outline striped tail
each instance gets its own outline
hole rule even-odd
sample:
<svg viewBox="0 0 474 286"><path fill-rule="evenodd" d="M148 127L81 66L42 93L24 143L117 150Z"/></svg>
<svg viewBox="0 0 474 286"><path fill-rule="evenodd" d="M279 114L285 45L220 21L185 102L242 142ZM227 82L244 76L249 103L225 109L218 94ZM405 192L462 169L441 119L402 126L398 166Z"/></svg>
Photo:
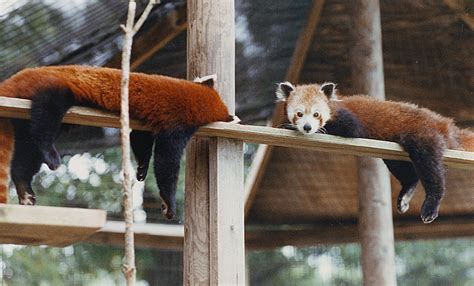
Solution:
<svg viewBox="0 0 474 286"><path fill-rule="evenodd" d="M13 128L9 120L0 118L0 203L7 203L8 199L9 175L11 157L12 157L14 142Z"/></svg>
<svg viewBox="0 0 474 286"><path fill-rule="evenodd" d="M474 152L474 132L469 131L465 129L461 129L459 134L460 142L461 146L463 150L468 151Z"/></svg>

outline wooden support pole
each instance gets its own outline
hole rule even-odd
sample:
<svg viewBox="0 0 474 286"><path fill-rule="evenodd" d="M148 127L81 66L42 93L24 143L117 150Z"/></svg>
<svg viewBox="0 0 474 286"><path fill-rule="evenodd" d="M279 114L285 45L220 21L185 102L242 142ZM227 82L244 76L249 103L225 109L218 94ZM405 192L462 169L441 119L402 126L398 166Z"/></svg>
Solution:
<svg viewBox="0 0 474 286"><path fill-rule="evenodd" d="M381 159L366 158L359 158L358 164L359 184L359 230L362 248L361 261L363 273L364 285L373 286L396 285L393 225L391 203L391 191L389 174ZM380 9L379 0L356 0L353 13L354 21L354 45L352 59L353 84L356 92L368 94L381 99L385 99L384 85Z"/></svg>
<svg viewBox="0 0 474 286"><path fill-rule="evenodd" d="M238 140L219 138L209 139L194 137L188 146L186 168L185 220L184 255L184 285L245 285L244 231L243 157L243 142ZM211 0L188 0L188 47L187 58L189 79L210 74L217 74L216 88L232 114L235 110L235 47L234 24L234 0L215 1Z"/></svg>

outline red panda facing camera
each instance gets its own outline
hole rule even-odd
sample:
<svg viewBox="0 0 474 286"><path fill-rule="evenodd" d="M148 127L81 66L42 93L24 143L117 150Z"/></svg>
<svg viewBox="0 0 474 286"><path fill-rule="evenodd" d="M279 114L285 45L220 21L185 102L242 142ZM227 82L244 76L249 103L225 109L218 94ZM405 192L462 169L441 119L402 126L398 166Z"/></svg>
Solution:
<svg viewBox="0 0 474 286"><path fill-rule="evenodd" d="M400 213L406 212L418 182L421 181L426 195L421 211L421 218L424 223L430 223L438 216L439 208L445 189L445 172L442 160L444 153L447 148L474 152L474 133L457 127L452 120L427 109L408 103L378 100L368 96L358 95L344 97L336 95L335 83L301 85L295 86L288 82L279 83L276 93L277 99L285 102L285 109L289 123L285 127L289 129L297 130L304 134L324 133L346 137L356 137L398 142L408 154L412 162L408 162L392 160L384 160L389 170L400 183L402 187L397 200L397 208Z"/></svg>
<svg viewBox="0 0 474 286"><path fill-rule="evenodd" d="M31 121L15 119L0 119L0 142L6 142L0 148L0 204L7 201L8 168L11 164L10 174L17 190L20 204L27 205L35 205L35 195L31 187L31 179L38 171L42 163L46 163L50 169L55 170L60 164L60 157L54 145L54 141L60 130L62 119L69 108L74 105L88 106L114 112L120 112L120 93L121 71L116 69L81 66L54 66L28 69L19 72L0 84L0 96L28 99L32 99ZM133 131L131 135L131 146L138 164L137 178L142 181L146 176L153 146L154 146L154 168L156 181L163 201L163 214L170 219L175 215L175 195L181 157L186 144L192 135L200 126L217 121L231 121L228 110L213 87L215 79L211 77L200 79L195 82L158 75L149 75L141 73L130 73L129 102L130 117L138 120L151 128L152 132ZM12 142L14 137L14 149Z"/></svg>

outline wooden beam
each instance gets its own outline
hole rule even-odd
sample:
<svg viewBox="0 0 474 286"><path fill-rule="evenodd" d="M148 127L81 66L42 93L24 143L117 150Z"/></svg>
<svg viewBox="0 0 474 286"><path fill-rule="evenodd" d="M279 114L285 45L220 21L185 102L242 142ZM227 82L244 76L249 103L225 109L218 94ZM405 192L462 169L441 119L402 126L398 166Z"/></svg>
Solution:
<svg viewBox="0 0 474 286"><path fill-rule="evenodd" d="M214 138L210 139L194 138L188 146L186 168L185 226L184 271L184 285L204 284L209 285L245 285L244 225L243 154L243 141L223 138ZM211 74L217 74L216 88L232 115L235 111L235 25L234 0L188 0L188 44L187 55L188 79Z"/></svg>
<svg viewBox="0 0 474 286"><path fill-rule="evenodd" d="M358 190L359 212L358 222L361 247L361 261L364 285L368 286L385 285L396 285L394 234L392 215L390 176L381 159L363 157L358 159ZM356 93L367 94L384 101L385 95L381 32L380 5L379 0L355 0L352 15L354 23L353 28L353 34L354 42L352 46L351 64L353 87Z"/></svg>
<svg viewBox="0 0 474 286"><path fill-rule="evenodd" d="M307 247L321 245L330 245L355 242L359 241L357 220L350 220L337 223L321 222L310 225L294 225L284 230L267 229L252 225L245 233L245 245L247 249L255 250L279 248L288 245L300 247ZM395 237L397 241L410 241L424 239L449 239L474 237L474 222L470 216L457 216L453 217L440 217L433 224L427 225L421 223L417 217L395 220L394 225ZM157 224L147 223L145 224L138 224L134 226L136 246L142 248L183 250L184 232L184 225ZM124 222L108 221L103 228L84 240L85 243L101 245L112 245L123 246Z"/></svg>
<svg viewBox="0 0 474 286"><path fill-rule="evenodd" d="M246 142L293 148L301 148L338 154L373 157L409 161L409 156L398 143L359 138L355 139L322 134L317 134L309 136L305 136L294 131L262 126L243 125L230 123L218 122L201 127L195 135L202 137L218 137L241 140ZM118 128L120 127L119 117L112 113L90 108L74 106L70 109L66 115L63 122L73 124ZM0 97L0 117L30 119L29 111L31 106L31 101L22 99ZM474 169L474 152L466 152L455 150L447 150L444 156L444 162L446 166L465 169ZM151 130L136 120L131 120L131 128L139 130Z"/></svg>
<svg viewBox="0 0 474 286"><path fill-rule="evenodd" d="M324 5L324 0L313 0L313 3L305 24L298 37L288 70L285 77L287 80L293 83L299 83L300 75L307 57L310 47L312 43L321 17L321 13ZM265 173L266 168L272 153L272 146L263 145L258 147L257 155L252 163L251 170L255 174L248 178L247 179L245 195L245 217L247 217L252 205L258 189L259 189ZM275 127L284 122L284 106L282 103L278 103L274 108L272 122L268 125Z"/></svg>
<svg viewBox="0 0 474 286"><path fill-rule="evenodd" d="M358 226L356 221L337 224L317 224L313 226L294 226L290 229L284 230L276 230L256 229L246 231L246 247L249 249L269 249L282 247L288 245L300 247L307 247L321 245L329 245L345 243L359 242ZM425 225L419 222L418 218L396 222L394 224L395 237L397 241L407 241L425 239L446 239L474 237L474 221L469 217L461 218L441 219L430 225Z"/></svg>
<svg viewBox="0 0 474 286"><path fill-rule="evenodd" d="M58 247L62 247L82 241L104 226L106 219L106 211L100 210L35 206L10 205L0 204L0 244L39 245L46 245Z"/></svg>
<svg viewBox="0 0 474 286"><path fill-rule="evenodd" d="M137 247L144 248L171 249L179 250L183 249L184 233L184 228L182 225L160 224L151 224L149 223L145 224L135 223L134 228L135 244ZM94 244L107 245L123 246L124 242L124 234L125 226L123 222L113 221L108 221L103 228L98 231L88 238L87 238L85 242Z"/></svg>
<svg viewBox="0 0 474 286"><path fill-rule="evenodd" d="M469 14L469 11L467 11L463 0L443 0L444 3L456 14L458 18L462 21L472 30L474 30L474 16Z"/></svg>
<svg viewBox="0 0 474 286"><path fill-rule="evenodd" d="M149 59L187 28L186 13L186 4L176 4L172 11L169 12L154 23L152 27L143 32L138 34L134 39L132 50L133 50L131 61L131 70L135 70L143 63ZM121 62L121 53L117 53L105 66L109 67L120 68Z"/></svg>

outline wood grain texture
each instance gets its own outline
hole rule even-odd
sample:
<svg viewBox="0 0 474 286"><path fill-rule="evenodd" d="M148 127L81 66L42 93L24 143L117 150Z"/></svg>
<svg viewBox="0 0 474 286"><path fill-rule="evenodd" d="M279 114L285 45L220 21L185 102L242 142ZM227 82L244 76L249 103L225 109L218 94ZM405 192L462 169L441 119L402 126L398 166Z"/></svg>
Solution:
<svg viewBox="0 0 474 286"><path fill-rule="evenodd" d="M359 215L358 219L361 248L361 261L364 285L368 286L383 285L397 285L395 266L394 233L393 229L390 176L381 159L363 157L358 159L358 187ZM356 93L367 94L381 100L385 100L385 91L383 66L380 6L379 0L355 0L352 15L354 19L353 34L354 39L352 50L351 65L353 86Z"/></svg>
<svg viewBox="0 0 474 286"><path fill-rule="evenodd" d="M210 144L209 164L210 180L209 190L210 210L210 239L211 251L210 255L211 275L211 285L245 285L244 224L244 173L243 146L242 141L223 138L212 138Z"/></svg>
<svg viewBox="0 0 474 286"><path fill-rule="evenodd" d="M187 164L186 181L185 226L184 285L245 285L243 197L243 154L242 141L218 138L207 140L201 138L192 140L187 155L192 161ZM207 0L187 0L188 26L187 73L188 79L213 74L217 75L216 88L231 114L235 113L235 71L234 0L217 1ZM191 240L199 234L199 244ZM201 212L199 220L195 217L197 212ZM198 210L199 205L208 206Z"/></svg>
<svg viewBox="0 0 474 286"><path fill-rule="evenodd" d="M254 230L246 232L246 245L248 249L272 249L290 245L301 247L307 247L319 245L331 245L343 243L348 243L359 242L358 227L357 223L355 221L336 224L323 224L294 226L290 229L284 230ZM435 224L428 226L420 223L418 218L407 221L400 221L395 223L395 237L397 241L417 240L426 239L448 239L464 237L468 238L474 236L474 221L467 217L466 218L450 219L443 219L437 220Z"/></svg>
<svg viewBox="0 0 474 286"><path fill-rule="evenodd" d="M193 137L189 143L186 152L185 198L185 213L184 260L184 285L209 285L210 278L209 274L210 256L210 252L209 231L210 233L209 216L209 143L207 138L199 138Z"/></svg>
<svg viewBox="0 0 474 286"><path fill-rule="evenodd" d="M217 122L201 127L195 135L203 137L219 137L242 140L246 142L293 148L301 148L333 153L360 156L365 156L408 161L409 157L399 144L392 142L358 138L356 139L320 134L305 136L293 131L261 126L244 125L221 122ZM74 106L70 109L62 122L66 123L102 127L120 128L119 117L115 114L85 107ZM0 117L28 119L31 105L31 101L22 99L0 97ZM464 169L474 169L474 152L466 152L455 150L447 150L444 157L445 166ZM137 120L130 120L131 129L139 130L150 130Z"/></svg>
<svg viewBox="0 0 474 286"><path fill-rule="evenodd" d="M106 220L106 212L102 210L50 207L38 206L4 205L0 205L0 244L41 245L47 245L51 246L62 247L82 241L103 227Z"/></svg>
<svg viewBox="0 0 474 286"><path fill-rule="evenodd" d="M135 246L139 248L146 248L183 250L184 231L184 227L182 225L160 224L155 224L149 223L143 224L135 223L134 226ZM104 227L86 239L85 242L100 245L106 245L123 246L124 242L125 223L118 221L107 221Z"/></svg>
<svg viewBox="0 0 474 286"><path fill-rule="evenodd" d="M284 230L254 229L245 232L245 243L246 249L258 250L279 248L288 245L303 247L359 242L357 221L343 221L338 223L330 222L319 222L314 224L296 225ZM450 218L439 217L435 223L429 226L420 223L418 218L405 219L393 222L396 241L409 241L425 239L446 239L474 237L474 222L470 216L461 216ZM184 229L183 225L176 225L147 223L134 225L136 247L142 248L183 250ZM116 221L108 221L103 228L84 240L85 243L101 245L114 245L119 246L123 245L124 223Z"/></svg>

